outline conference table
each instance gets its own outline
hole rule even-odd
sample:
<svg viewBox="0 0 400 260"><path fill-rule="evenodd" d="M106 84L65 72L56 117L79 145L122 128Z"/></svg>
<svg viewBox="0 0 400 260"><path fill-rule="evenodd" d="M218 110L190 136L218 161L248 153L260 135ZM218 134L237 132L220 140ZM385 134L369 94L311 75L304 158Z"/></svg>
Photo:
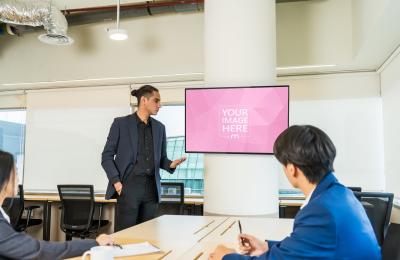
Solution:
<svg viewBox="0 0 400 260"><path fill-rule="evenodd" d="M30 202L39 203L43 205L43 240L48 241L50 240L51 222L51 207L52 203L56 202L60 202L60 198L58 194L44 194L24 193L24 201ZM197 205L201 205L203 202L203 198L185 198L185 204L193 206ZM104 194L100 194L102 195L95 196L95 202L98 203L103 204L116 203L116 199L107 200L104 198Z"/></svg>
<svg viewBox="0 0 400 260"><path fill-rule="evenodd" d="M218 244L223 244L232 248L238 249L237 237L239 233L238 220L240 220L242 226L243 232L252 234L261 239L276 240L281 240L291 233L293 225L293 219L266 218L246 217L214 216L193 216L171 215L164 215L162 216L127 229L120 231L111 235L116 242L123 244L141 242L147 241L160 248L161 252L138 256L124 257L119 259L166 259L208 259L209 254L213 251ZM79 256L73 259L81 259Z"/></svg>

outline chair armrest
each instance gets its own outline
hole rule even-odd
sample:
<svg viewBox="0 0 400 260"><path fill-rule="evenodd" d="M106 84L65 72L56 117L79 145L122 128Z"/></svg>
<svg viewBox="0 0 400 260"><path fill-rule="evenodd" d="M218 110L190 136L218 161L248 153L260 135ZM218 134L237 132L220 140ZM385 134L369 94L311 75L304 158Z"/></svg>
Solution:
<svg viewBox="0 0 400 260"><path fill-rule="evenodd" d="M28 228L30 220L32 215L32 211L35 209L40 208L40 206L36 205L30 205L32 206L27 206L24 208L27 212L27 219L26 224L23 230L24 232Z"/></svg>
<svg viewBox="0 0 400 260"><path fill-rule="evenodd" d="M99 212L98 225L96 233L96 235L98 234L101 224L102 215L103 209L103 205L104 207L103 203L99 203L98 205L99 209Z"/></svg>
<svg viewBox="0 0 400 260"><path fill-rule="evenodd" d="M35 209L39 208L41 207L37 205L33 205L31 206L27 206L26 205L25 210L31 211Z"/></svg>

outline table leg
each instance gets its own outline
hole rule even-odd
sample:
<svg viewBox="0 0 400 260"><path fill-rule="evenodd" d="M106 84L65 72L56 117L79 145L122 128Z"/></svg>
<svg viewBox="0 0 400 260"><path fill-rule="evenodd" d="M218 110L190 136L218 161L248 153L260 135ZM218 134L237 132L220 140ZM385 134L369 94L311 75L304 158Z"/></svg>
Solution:
<svg viewBox="0 0 400 260"><path fill-rule="evenodd" d="M43 240L48 241L50 240L51 219L51 203L50 201L46 201L44 204L43 215Z"/></svg>

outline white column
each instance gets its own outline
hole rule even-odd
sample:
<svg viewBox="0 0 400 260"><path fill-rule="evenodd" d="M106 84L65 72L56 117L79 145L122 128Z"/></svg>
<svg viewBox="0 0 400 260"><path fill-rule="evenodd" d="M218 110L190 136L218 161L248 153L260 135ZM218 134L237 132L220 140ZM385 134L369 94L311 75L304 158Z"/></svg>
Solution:
<svg viewBox="0 0 400 260"><path fill-rule="evenodd" d="M276 84L276 44L275 21L275 0L205 0L205 82L207 87L273 85ZM240 155L218 154L206 154L205 159L205 197L204 208L205 214L252 215L276 215L278 211L278 174L283 174L278 164L272 155Z"/></svg>

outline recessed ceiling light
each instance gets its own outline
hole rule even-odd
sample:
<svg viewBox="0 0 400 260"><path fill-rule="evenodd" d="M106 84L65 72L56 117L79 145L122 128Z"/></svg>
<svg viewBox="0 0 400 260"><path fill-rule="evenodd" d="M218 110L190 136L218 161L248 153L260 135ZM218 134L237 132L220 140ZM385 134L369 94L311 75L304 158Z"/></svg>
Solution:
<svg viewBox="0 0 400 260"><path fill-rule="evenodd" d="M126 40L128 37L127 31L125 29L121 29L119 28L120 12L120 0L118 0L117 3L117 28L115 29L109 29L107 30L109 34L110 39L119 41L124 40Z"/></svg>
<svg viewBox="0 0 400 260"><path fill-rule="evenodd" d="M119 41L123 40L126 40L128 37L127 31L124 29L109 29L108 32L110 39Z"/></svg>

